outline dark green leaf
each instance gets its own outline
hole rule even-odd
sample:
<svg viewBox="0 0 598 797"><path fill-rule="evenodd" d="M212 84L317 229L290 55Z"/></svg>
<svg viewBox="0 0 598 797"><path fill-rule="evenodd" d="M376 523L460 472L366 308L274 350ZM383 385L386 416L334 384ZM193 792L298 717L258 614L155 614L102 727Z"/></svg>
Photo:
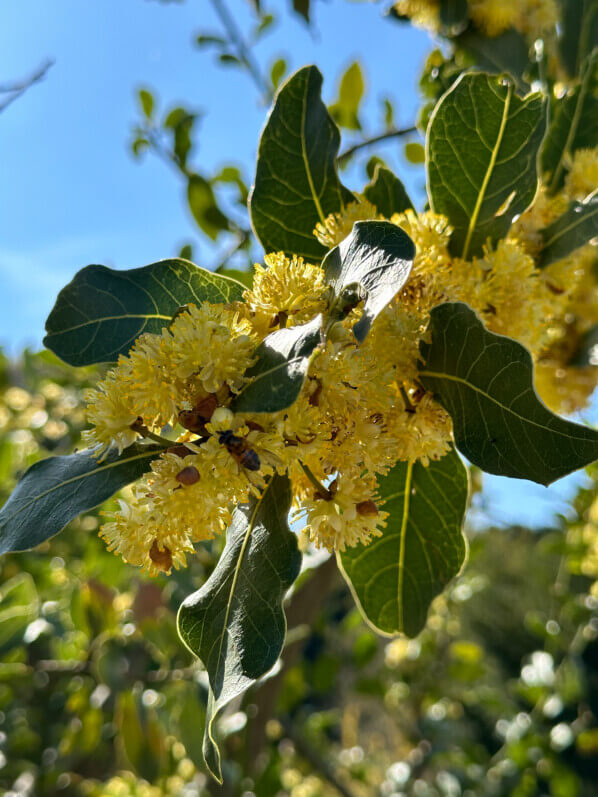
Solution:
<svg viewBox="0 0 598 797"><path fill-rule="evenodd" d="M7 651L23 642L23 636L28 626L38 615L40 603L34 580L29 573L20 573L4 583L0 588L0 655L4 655Z"/></svg>
<svg viewBox="0 0 598 797"><path fill-rule="evenodd" d="M217 35L207 34L201 34L196 37L196 44L200 47L204 47L208 46L213 45L220 47L226 46L228 43L226 39L222 37Z"/></svg>
<svg viewBox="0 0 598 797"><path fill-rule="evenodd" d="M440 0L440 22L443 35L453 36L460 32L467 25L468 19L468 7L467 0Z"/></svg>
<svg viewBox="0 0 598 797"><path fill-rule="evenodd" d="M549 190L553 193L560 189L564 181L568 159L578 149L598 146L598 98L595 93L598 76L598 50L587 59L581 81L556 102L546 138L542 148L541 159L542 170L549 178Z"/></svg>
<svg viewBox="0 0 598 797"><path fill-rule="evenodd" d="M340 141L339 132L320 97L322 75L315 66L307 66L295 73L280 89L260 140L255 183L250 199L250 211L255 232L266 252L283 251L288 255L298 254L317 264L326 253L325 247L317 241L313 233L316 224L323 221L331 213L340 211L344 204L353 201L353 195L342 186L337 176L335 163Z"/></svg>
<svg viewBox="0 0 598 797"><path fill-rule="evenodd" d="M524 35L512 28L497 36L489 37L473 28L469 28L454 41L470 56L474 59L476 67L492 74L508 73L515 79L518 89L525 93L528 89L528 85L525 79L525 74L530 67L529 45Z"/></svg>
<svg viewBox="0 0 598 797"><path fill-rule="evenodd" d="M569 422L550 412L540 400L533 387L533 364L529 352L518 343L504 336L489 332L471 308L461 303L447 303L435 307L431 313L431 343L421 344L423 363L419 377L426 389L434 392L438 400L452 417L456 445L471 462L487 472L511 477L529 479L546 485L598 459L598 432L590 428Z"/></svg>
<svg viewBox="0 0 598 797"><path fill-rule="evenodd" d="M413 205L401 181L385 165L377 164L374 173L372 181L364 188L364 196L375 206L379 213L389 220L394 213L401 213L408 209L413 209Z"/></svg>
<svg viewBox="0 0 598 797"><path fill-rule="evenodd" d="M407 281L415 254L414 244L402 229L387 221L363 221L356 222L350 235L330 252L322 263L326 278L334 290L337 305L342 301L344 292L356 286L365 300L362 316L352 329L359 343L364 340L374 320Z"/></svg>
<svg viewBox="0 0 598 797"><path fill-rule="evenodd" d="M189 179L188 183L187 196L190 209L195 220L202 231L211 239L215 241L220 233L229 229L229 220L222 212L218 206L210 183L200 175L194 174Z"/></svg>
<svg viewBox="0 0 598 797"><path fill-rule="evenodd" d="M293 8L296 13L303 17L303 18L309 25L310 19L310 0L292 0Z"/></svg>
<svg viewBox="0 0 598 797"><path fill-rule="evenodd" d="M148 707L144 704L140 691L126 691L118 694L115 716L115 721L118 732L118 737L124 753L132 769L139 775L150 782L154 782L160 775L168 763L168 753L163 728L154 709Z"/></svg>
<svg viewBox="0 0 598 797"><path fill-rule="evenodd" d="M567 211L542 231L543 239L543 245L540 255L540 265L544 267L563 258L592 239L598 237L598 195L593 194L583 202L574 201L570 204Z"/></svg>
<svg viewBox="0 0 598 797"><path fill-rule="evenodd" d="M404 633L411 637L416 636L423 628L431 601L461 569L466 557L466 543L462 529L468 494L468 472L453 448L445 457L424 467L421 463L398 462L388 475L378 479L382 508L390 514L382 537L375 538L367 545L348 549L338 556L344 574L365 617L377 630L387 634Z"/></svg>
<svg viewBox="0 0 598 797"><path fill-rule="evenodd" d="M231 279L211 273L183 260L173 259L126 271L118 271L99 265L88 266L77 273L72 281L59 293L55 305L46 322L46 336L43 344L69 364L76 366L117 360L118 355L127 353L138 336L145 332L158 333L168 324L179 307L189 303L226 303L242 299L244 286Z"/></svg>
<svg viewBox="0 0 598 797"><path fill-rule="evenodd" d="M290 482L287 477L274 476L260 498L237 508L227 534L226 545L217 566L206 583L182 603L178 617L179 632L186 646L202 660L209 676L210 690L204 739L204 753L208 767L214 776L221 782L220 756L214 735L213 724L216 716L225 705L241 694L272 668L281 652L286 632L286 623L281 600L299 573L301 559L295 535L289 530L287 519L291 498Z"/></svg>
<svg viewBox="0 0 598 797"><path fill-rule="evenodd" d="M594 325L588 330L582 338L576 351L572 358L568 364L578 367L594 366L598 366L598 325Z"/></svg>
<svg viewBox="0 0 598 797"><path fill-rule="evenodd" d="M28 469L0 511L0 553L26 550L36 546L58 533L76 516L99 505L123 487L139 478L150 469L151 462L160 454L161 448L136 444L128 448L120 455L114 450L101 462L93 456L91 451L84 451L70 455L51 457L36 463Z"/></svg>
<svg viewBox="0 0 598 797"><path fill-rule="evenodd" d="M465 259L480 254L487 240L495 241L505 236L515 216L523 212L533 200L537 187L537 154L546 126L546 103L541 93L533 93L522 99L515 92L513 85L505 78L492 77L483 73L467 73L462 75L436 106L428 129L427 146L428 189L432 211L448 216L454 230L451 240L453 253Z"/></svg>
<svg viewBox="0 0 598 797"><path fill-rule="evenodd" d="M321 340L322 315L318 315L315 319L303 325L278 330L268 335L256 350L257 362L246 374L252 379L242 390L234 400L231 407L234 411L247 413L262 412L276 412L291 406L298 397L305 380L313 351Z"/></svg>
<svg viewBox="0 0 598 797"><path fill-rule="evenodd" d="M359 108L364 91L364 82L361 68L358 62L353 62L343 74L339 88L339 94L336 102L328 108L334 120L342 127L353 130L361 130L361 124L359 120Z"/></svg>
<svg viewBox="0 0 598 797"><path fill-rule="evenodd" d="M598 0L561 0L562 5L560 46L561 58L566 67L570 77L575 77L580 71L581 66L587 56L598 44Z"/></svg>

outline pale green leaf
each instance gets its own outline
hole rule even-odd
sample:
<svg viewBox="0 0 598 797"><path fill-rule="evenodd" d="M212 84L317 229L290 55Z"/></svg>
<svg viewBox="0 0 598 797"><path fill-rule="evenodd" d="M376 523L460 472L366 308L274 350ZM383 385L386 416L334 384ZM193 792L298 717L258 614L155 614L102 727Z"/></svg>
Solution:
<svg viewBox="0 0 598 797"><path fill-rule="evenodd" d="M346 550L338 557L344 574L365 617L378 631L387 634L403 633L413 638L424 628L430 603L461 569L465 561L467 548L462 529L468 494L468 472L454 448L445 457L424 467L421 463L398 462L387 475L378 479L381 509L390 514L382 536L373 539L367 546L361 545Z"/></svg>
<svg viewBox="0 0 598 797"><path fill-rule="evenodd" d="M257 361L246 374L250 379L233 401L230 407L236 412L254 413L259 412L277 412L292 405L298 397L305 380L313 352L321 341L322 315L305 324L278 330L267 336L256 350Z"/></svg>
<svg viewBox="0 0 598 797"><path fill-rule="evenodd" d="M571 472L588 465L598 457L598 431L567 421L554 414L541 402L533 386L533 363L529 352L514 340L488 331L472 309L461 303L446 303L432 309L430 328L431 342L421 344L422 366L418 376L422 384L436 395L437 399L452 417L456 445L469 460L486 472L531 480L547 485Z"/></svg>

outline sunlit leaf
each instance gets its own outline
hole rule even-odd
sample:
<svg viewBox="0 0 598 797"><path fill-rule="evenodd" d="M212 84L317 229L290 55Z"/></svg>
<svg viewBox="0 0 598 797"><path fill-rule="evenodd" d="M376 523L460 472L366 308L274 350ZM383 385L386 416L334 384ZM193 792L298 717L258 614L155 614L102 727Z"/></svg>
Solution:
<svg viewBox="0 0 598 797"><path fill-rule="evenodd" d="M466 259L481 253L486 240L494 241L505 236L515 216L523 212L533 200L537 187L537 153L546 128L546 101L541 93L533 93L522 99L516 94L512 82L504 77L493 77L483 73L466 73L460 77L437 105L429 124L426 143L429 198L432 210L447 216L454 230L450 243L454 254Z"/></svg>
<svg viewBox="0 0 598 797"><path fill-rule="evenodd" d="M378 479L381 508L390 514L382 536L373 539L367 546L361 545L348 549L338 557L344 574L365 617L378 631L387 634L404 633L411 637L416 636L423 628L431 601L462 568L466 555L466 543L462 530L468 492L468 472L454 448L449 454L425 467L420 463L398 462L387 475Z"/></svg>

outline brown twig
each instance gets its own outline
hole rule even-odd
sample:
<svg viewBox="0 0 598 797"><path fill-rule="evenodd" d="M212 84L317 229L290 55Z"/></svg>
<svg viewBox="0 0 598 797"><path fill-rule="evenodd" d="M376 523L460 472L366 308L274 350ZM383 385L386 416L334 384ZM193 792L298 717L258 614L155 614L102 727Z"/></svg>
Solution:
<svg viewBox="0 0 598 797"><path fill-rule="evenodd" d="M340 154L337 160L339 165L344 165L354 153L377 143L391 139L405 136L417 131L417 126L412 126L405 128L393 129L369 138L355 144Z"/></svg>

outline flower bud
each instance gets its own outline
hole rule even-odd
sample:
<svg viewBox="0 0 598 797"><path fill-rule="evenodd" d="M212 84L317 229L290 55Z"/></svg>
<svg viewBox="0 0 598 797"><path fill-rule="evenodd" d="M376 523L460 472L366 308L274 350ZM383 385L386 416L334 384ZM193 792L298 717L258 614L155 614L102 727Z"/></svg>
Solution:
<svg viewBox="0 0 598 797"><path fill-rule="evenodd" d="M198 470L193 466L189 466L184 468L175 477L177 481L181 484L185 486L190 486L196 483L200 480L200 476Z"/></svg>
<svg viewBox="0 0 598 797"><path fill-rule="evenodd" d="M359 515L364 516L374 516L378 515L378 509L374 501L370 500L364 500L366 501L359 502L356 506L356 510Z"/></svg>

